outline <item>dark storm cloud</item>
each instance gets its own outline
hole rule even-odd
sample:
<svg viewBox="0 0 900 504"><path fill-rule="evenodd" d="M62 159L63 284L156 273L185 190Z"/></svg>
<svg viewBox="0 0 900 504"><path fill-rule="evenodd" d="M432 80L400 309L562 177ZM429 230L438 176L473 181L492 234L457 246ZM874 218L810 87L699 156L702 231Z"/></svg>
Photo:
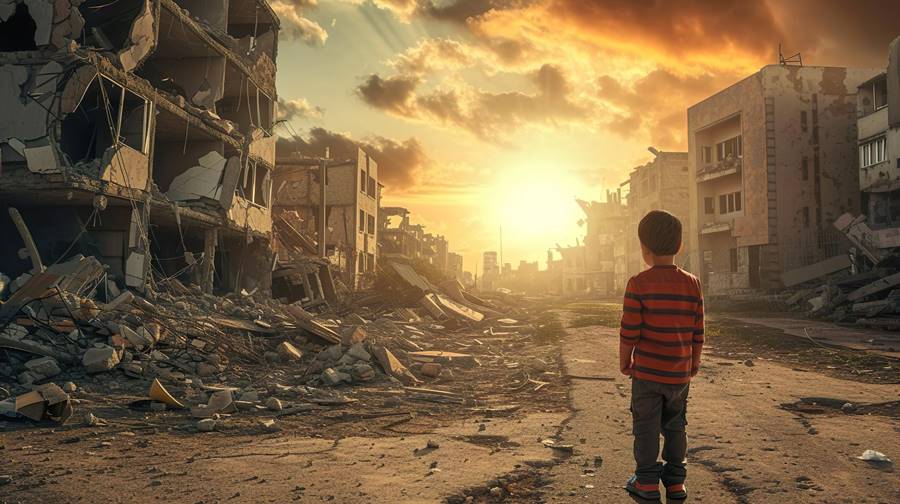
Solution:
<svg viewBox="0 0 900 504"><path fill-rule="evenodd" d="M423 172L431 167L431 160L426 154L420 142L415 137L401 141L379 136L370 137L363 140L356 140L344 134L335 132L322 128L312 128L306 138L278 139L277 152L279 157L285 157L297 152L306 156L324 156L327 147L330 151L332 159L352 159L356 157L357 148L361 148L374 158L378 165L380 181L392 190L402 190L414 186Z"/></svg>
<svg viewBox="0 0 900 504"><path fill-rule="evenodd" d="M356 90L359 97L366 103L376 108L400 114L406 114L409 107L409 103L415 95L415 90L421 79L414 76L400 75L383 78L377 74L371 74Z"/></svg>

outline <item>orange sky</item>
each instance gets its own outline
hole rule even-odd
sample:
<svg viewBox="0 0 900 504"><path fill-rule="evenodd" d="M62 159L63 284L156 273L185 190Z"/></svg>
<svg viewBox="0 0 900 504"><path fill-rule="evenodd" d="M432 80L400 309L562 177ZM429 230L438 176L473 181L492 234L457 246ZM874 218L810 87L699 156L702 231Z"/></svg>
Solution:
<svg viewBox="0 0 900 504"><path fill-rule="evenodd" d="M577 222L584 217L573 199L602 199L606 189L616 188L633 167L649 160L648 145L665 150L684 149L685 108L763 66L776 62L779 41L788 53L801 52L805 64L868 67L885 65L887 45L899 32L900 2L867 0L718 1L537 0L271 0L282 21L278 84L283 116L282 136L303 138L297 145L307 150L342 144L363 144L378 160L386 190L385 205L407 206L430 231L448 236L452 249L465 255L465 269L472 271L484 250L497 250L502 226L504 261L545 260L547 248L572 244L584 233Z"/></svg>

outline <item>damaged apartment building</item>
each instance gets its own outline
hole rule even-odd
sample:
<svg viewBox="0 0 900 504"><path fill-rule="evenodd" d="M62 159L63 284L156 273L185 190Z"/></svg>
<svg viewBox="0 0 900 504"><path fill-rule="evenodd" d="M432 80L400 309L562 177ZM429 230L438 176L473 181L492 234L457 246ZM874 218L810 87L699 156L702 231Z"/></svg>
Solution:
<svg viewBox="0 0 900 504"><path fill-rule="evenodd" d="M562 293L567 294L590 292L603 295L616 293L616 246L624 240L623 235L627 218L627 207L622 204L620 191L606 191L606 202L576 200L585 215L585 219L581 222L586 228L583 244L574 247L558 248L563 260L562 272Z"/></svg>
<svg viewBox="0 0 900 504"><path fill-rule="evenodd" d="M878 70L826 67L771 65L687 109L688 123L690 202L694 226L689 242L691 269L703 279L707 293L722 293L781 288L784 274L847 252L849 243L832 224L845 212L858 213L860 205L857 146L857 88L878 74Z"/></svg>
<svg viewBox="0 0 900 504"><path fill-rule="evenodd" d="M859 182L862 193L862 211L865 215L865 222L872 231L874 246L879 249L900 247L900 37L890 44L887 69L858 87L858 130Z"/></svg>
<svg viewBox="0 0 900 504"><path fill-rule="evenodd" d="M142 290L151 280L151 271L162 277L181 277L199 283L206 291L268 288L271 265L271 183L274 166L275 66L279 21L265 0L0 0L0 207L0 236L17 236L5 207L16 207L27 224L46 263L80 253L97 257L119 285ZM5 240L0 250L0 266L12 277L27 271L30 265L18 256L18 240Z"/></svg>
<svg viewBox="0 0 900 504"><path fill-rule="evenodd" d="M688 237L693 234L689 199L688 152L665 152L649 146L648 150L654 155L654 159L643 165L634 168L629 177L621 186L628 186L627 203L627 226L625 232L625 239L616 242L616 283L619 291L623 291L629 278L641 272L646 267L642 260L637 230L641 219L652 210L664 210L676 216L682 222L682 236ZM686 237L685 243L675 260L679 266L689 268L690 260Z"/></svg>
<svg viewBox="0 0 900 504"><path fill-rule="evenodd" d="M364 150L358 149L356 159L342 160L313 159L296 156L278 158L278 170L274 178L274 193L276 220L287 223L302 235L315 238L317 244L321 225L325 226L323 256L341 271L343 280L350 288L357 288L375 273L377 264L379 231L378 220L382 186L378 181L378 164ZM319 213L322 193L321 174L323 163L325 170L325 212L324 221L320 220Z"/></svg>

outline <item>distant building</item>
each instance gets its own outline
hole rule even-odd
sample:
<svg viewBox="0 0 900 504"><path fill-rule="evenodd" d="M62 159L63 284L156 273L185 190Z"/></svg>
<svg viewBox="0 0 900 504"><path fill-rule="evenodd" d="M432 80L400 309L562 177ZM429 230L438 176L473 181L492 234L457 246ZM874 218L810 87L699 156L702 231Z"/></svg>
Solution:
<svg viewBox="0 0 900 504"><path fill-rule="evenodd" d="M448 255L448 262L446 270L450 276L462 282L464 280L463 263L463 257L461 254L450 252Z"/></svg>
<svg viewBox="0 0 900 504"><path fill-rule="evenodd" d="M487 290L493 290L495 283L500 275L500 269L497 252L493 251L485 251L483 254L483 263L481 279L482 289Z"/></svg>
<svg viewBox="0 0 900 504"><path fill-rule="evenodd" d="M566 295L587 293L589 289L588 276L585 268L587 248L584 244L570 247L561 247L557 249L561 256L561 272L562 294Z"/></svg>
<svg viewBox="0 0 900 504"><path fill-rule="evenodd" d="M566 261L568 257L577 257L571 251L563 252L564 260L564 291L569 292L585 290L598 295L609 295L617 292L616 277L616 245L625 239L623 235L628 217L628 209L621 203L621 193L607 191L605 202L576 200L586 215L586 230L581 261L582 271L578 271ZM576 286L579 282L578 278L583 278L584 288L569 289L568 280L572 279Z"/></svg>
<svg viewBox="0 0 900 504"><path fill-rule="evenodd" d="M344 280L353 286L357 285L362 276L375 271L377 260L378 227L376 223L379 196L378 167L374 159L360 149L356 160L330 161L327 168L326 199L326 256L344 272ZM275 177L275 211L299 231L318 240L318 212L320 197L319 162L310 163L307 159L287 157L278 159L278 170Z"/></svg>
<svg viewBox="0 0 900 504"><path fill-rule="evenodd" d="M856 104L857 87L879 73L875 70L822 67L766 66L756 73L688 108L690 203L696 225L689 244L691 269L703 279L707 292L723 293L749 289L772 289L782 286L781 274L845 252L843 237L831 224L840 214L859 210Z"/></svg>
<svg viewBox="0 0 900 504"><path fill-rule="evenodd" d="M401 207L383 207L380 213L380 237L381 255L385 258L400 258L408 260L416 260L423 258L424 238L424 227L410 223L409 210Z"/></svg>
<svg viewBox="0 0 900 504"><path fill-rule="evenodd" d="M617 280L619 290L623 290L628 278L642 271L646 268L641 255L640 241L637 233L640 220L651 210L664 210L673 214L682 222L683 247L681 252L676 258L676 263L685 268L690 268L689 240L692 235L692 215L689 197L688 152L665 152L651 149L655 156L653 160L641 166L636 167L631 173L627 182L629 189L627 200L627 225L624 231L624 239L622 249L625 253L625 259L622 264L625 269Z"/></svg>

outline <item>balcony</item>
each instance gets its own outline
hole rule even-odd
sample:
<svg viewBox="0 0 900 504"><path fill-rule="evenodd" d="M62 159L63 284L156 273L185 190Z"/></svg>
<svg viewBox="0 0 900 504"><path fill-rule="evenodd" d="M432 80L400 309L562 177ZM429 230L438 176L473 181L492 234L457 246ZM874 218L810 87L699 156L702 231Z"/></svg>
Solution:
<svg viewBox="0 0 900 504"><path fill-rule="evenodd" d="M706 164L699 167L696 176L698 183L705 182L727 176L741 173L742 169L742 158L729 158L713 163Z"/></svg>
<svg viewBox="0 0 900 504"><path fill-rule="evenodd" d="M700 235L706 235L730 231L732 228L732 222L706 222L700 230Z"/></svg>

